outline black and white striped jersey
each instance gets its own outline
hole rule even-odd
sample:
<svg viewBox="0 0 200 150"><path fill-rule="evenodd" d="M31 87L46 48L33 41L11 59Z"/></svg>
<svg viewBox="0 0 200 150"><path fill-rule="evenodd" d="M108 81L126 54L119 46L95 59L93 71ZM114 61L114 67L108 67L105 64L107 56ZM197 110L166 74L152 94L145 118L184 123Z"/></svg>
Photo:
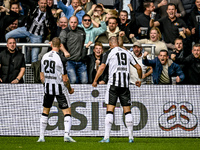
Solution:
<svg viewBox="0 0 200 150"><path fill-rule="evenodd" d="M36 10L38 11L38 14L36 18L34 18L32 23L29 29L29 32L35 35L43 35L44 33L44 23L46 16L46 12L41 12L40 9Z"/></svg>
<svg viewBox="0 0 200 150"><path fill-rule="evenodd" d="M43 56L43 57L41 61L41 72L45 73L44 74L45 80L45 87L44 91L46 94L55 95L59 95L64 92L62 91L65 90L65 91L67 90L65 86L64 85L62 78L62 75L67 74L66 67L65 68L66 63L66 59L62 58L62 56L58 53L55 51L51 51L47 53Z"/></svg>
<svg viewBox="0 0 200 150"><path fill-rule="evenodd" d="M103 54L103 58L102 63L103 63L109 66L109 79L108 84L120 87L124 87L128 88L129 86L129 78L130 68L130 64L133 65L137 64L137 61L133 58L131 54L125 50L119 47L116 47L112 49Z"/></svg>

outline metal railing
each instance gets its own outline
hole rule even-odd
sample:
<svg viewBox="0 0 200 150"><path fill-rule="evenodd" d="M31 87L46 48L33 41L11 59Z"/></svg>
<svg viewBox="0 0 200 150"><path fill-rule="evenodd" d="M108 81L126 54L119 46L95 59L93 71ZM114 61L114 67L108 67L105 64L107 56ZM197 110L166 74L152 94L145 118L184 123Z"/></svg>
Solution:
<svg viewBox="0 0 200 150"><path fill-rule="evenodd" d="M26 51L26 47L50 47L50 44L46 43L48 44L42 43L17 43L17 47L22 47L22 52L24 55ZM24 78L25 83L34 83L33 72L32 67L31 69L31 64L26 64L26 70L25 74L23 78ZM153 44L142 44L142 47L145 48L151 48L151 59L154 59L155 57L155 47L157 47ZM88 54L92 53L91 52L91 48L94 47L94 44L91 44L88 50ZM126 44L122 45L125 47L129 47L129 48L133 46L133 44ZM0 47L6 47L7 43L0 43ZM109 47L109 44L105 43L103 43L104 48Z"/></svg>

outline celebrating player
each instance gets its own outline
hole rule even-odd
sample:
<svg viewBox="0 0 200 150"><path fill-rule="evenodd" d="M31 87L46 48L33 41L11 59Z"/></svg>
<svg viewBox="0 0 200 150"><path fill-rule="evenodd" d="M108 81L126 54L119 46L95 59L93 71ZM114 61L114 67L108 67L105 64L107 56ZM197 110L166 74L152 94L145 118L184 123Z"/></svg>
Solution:
<svg viewBox="0 0 200 150"><path fill-rule="evenodd" d="M74 89L72 88L71 88L70 84L65 67L66 62L64 58L65 57L60 56L58 52L61 46L61 42L59 38L55 37L53 39L51 44L52 50L44 55L41 61L41 67L40 78L42 82L44 85L44 90L45 96L44 94L43 108L43 112L40 121L40 136L38 142L45 142L44 135L45 130L47 126L49 112L55 97L56 97L57 100L59 104L59 108L63 110L62 111L64 115L64 125L65 129L64 140L66 142L77 142L69 136L69 130L70 132L72 122L71 115L71 107L70 102L68 96L67 89L70 94L74 93Z"/></svg>
<svg viewBox="0 0 200 150"><path fill-rule="evenodd" d="M120 102L123 107L123 109L125 116L125 122L128 129L129 137L129 143L133 143L134 139L133 138L133 123L130 106L131 104L129 86L129 82L130 64L134 66L137 70L138 75L141 80L142 76L142 71L141 67L131 55L125 50L119 47L118 41L117 37L111 37L109 40L109 44L111 49L105 53L104 52L102 63L99 69L93 82L92 86L96 87L98 78L100 77L104 70L107 64L109 67L109 80L107 86L105 101L107 105L107 111L105 119L105 134L104 138L99 142L104 143L109 143L110 141L109 139L111 128L113 121L113 114L116 104L118 97L120 100ZM136 81L136 86L140 87L141 85L141 81Z"/></svg>

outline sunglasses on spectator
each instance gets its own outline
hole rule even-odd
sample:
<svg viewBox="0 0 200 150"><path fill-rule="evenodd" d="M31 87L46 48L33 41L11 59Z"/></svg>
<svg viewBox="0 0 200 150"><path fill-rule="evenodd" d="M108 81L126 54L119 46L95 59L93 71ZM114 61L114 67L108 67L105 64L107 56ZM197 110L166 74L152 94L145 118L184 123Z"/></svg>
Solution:
<svg viewBox="0 0 200 150"><path fill-rule="evenodd" d="M91 19L83 19L83 21L84 21L87 22L85 21L91 22Z"/></svg>

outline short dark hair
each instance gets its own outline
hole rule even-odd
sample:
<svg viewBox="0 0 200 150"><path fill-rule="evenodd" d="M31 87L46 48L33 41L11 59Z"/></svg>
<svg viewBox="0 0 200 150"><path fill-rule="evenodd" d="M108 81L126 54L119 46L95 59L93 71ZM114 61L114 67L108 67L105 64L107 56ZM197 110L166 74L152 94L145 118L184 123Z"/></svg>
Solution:
<svg viewBox="0 0 200 150"><path fill-rule="evenodd" d="M7 44L10 39L14 39L16 43L16 39L12 37L9 37L7 40Z"/></svg>
<svg viewBox="0 0 200 150"><path fill-rule="evenodd" d="M169 6L174 6L175 8L176 9L177 9L176 5L173 3L168 3L167 6L167 10Z"/></svg>
<svg viewBox="0 0 200 150"><path fill-rule="evenodd" d="M128 17L128 12L126 10L122 10L121 12L120 10L120 14L122 12L127 14Z"/></svg>
<svg viewBox="0 0 200 150"><path fill-rule="evenodd" d="M108 23L110 19L115 19L117 24L118 22L116 17L111 17L108 19Z"/></svg>
<svg viewBox="0 0 200 150"><path fill-rule="evenodd" d="M103 11L103 7L101 5L97 4L97 7L96 5L95 9L98 8L102 9Z"/></svg>
<svg viewBox="0 0 200 150"><path fill-rule="evenodd" d="M12 5L18 5L19 10L20 9L20 5L19 2L15 1L10 1L10 9Z"/></svg>
<svg viewBox="0 0 200 150"><path fill-rule="evenodd" d="M94 48L97 46L101 46L103 49L103 44L100 42L95 42Z"/></svg>
<svg viewBox="0 0 200 150"><path fill-rule="evenodd" d="M87 14L84 14L82 18L83 21L84 17L89 17L91 20L91 16Z"/></svg>
<svg viewBox="0 0 200 150"><path fill-rule="evenodd" d="M180 36L181 37L176 38L174 42L174 43L178 40L184 41L182 40L184 39Z"/></svg>
<svg viewBox="0 0 200 150"><path fill-rule="evenodd" d="M168 57L168 51L164 49L162 50L160 50L159 54L162 52L166 52Z"/></svg>
<svg viewBox="0 0 200 150"><path fill-rule="evenodd" d="M150 3L154 3L151 1L146 1L144 2L143 3L143 7L145 11L146 9L146 8L150 7Z"/></svg>

